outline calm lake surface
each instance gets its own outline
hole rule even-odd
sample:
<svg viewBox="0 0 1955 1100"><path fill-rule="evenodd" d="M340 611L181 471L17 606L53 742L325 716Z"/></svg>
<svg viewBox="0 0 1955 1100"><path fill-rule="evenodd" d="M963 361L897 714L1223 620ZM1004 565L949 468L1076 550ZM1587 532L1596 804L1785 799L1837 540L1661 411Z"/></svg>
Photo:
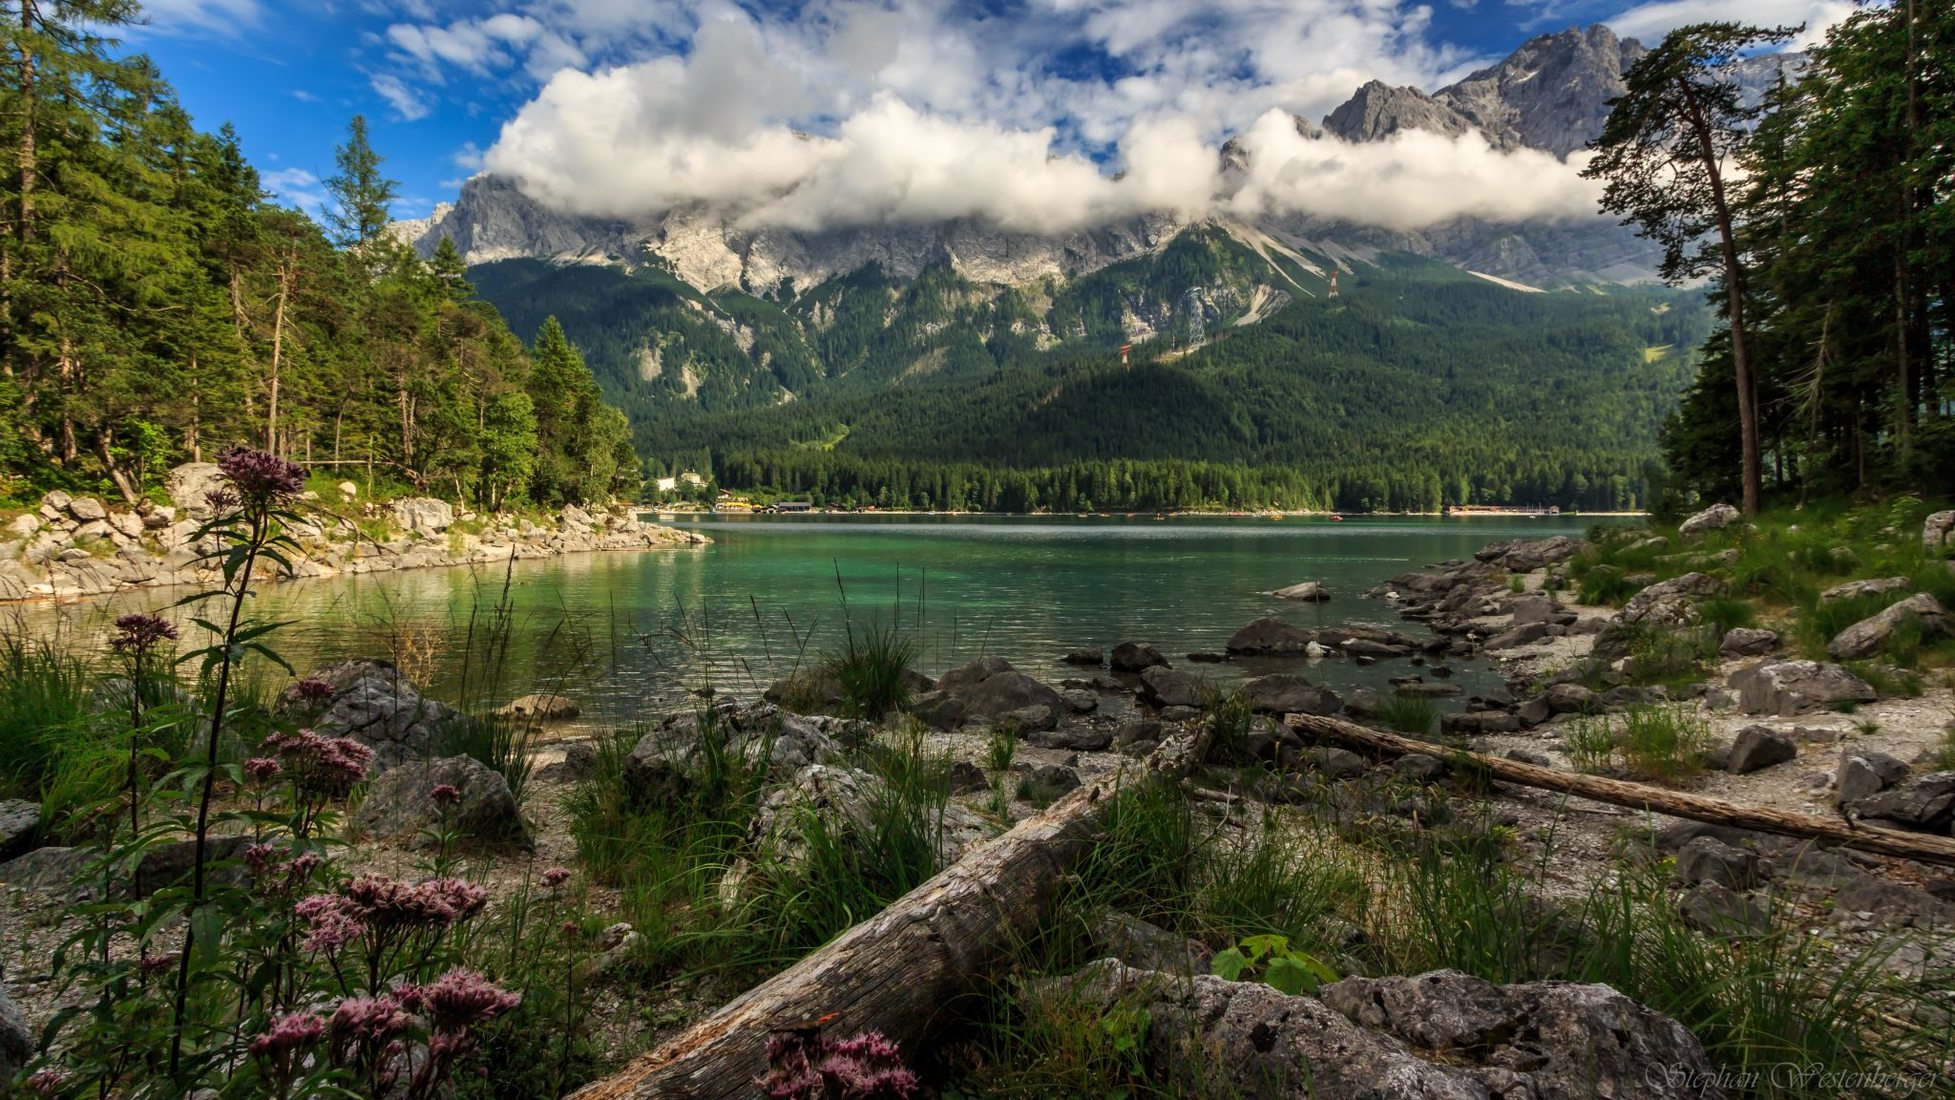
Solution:
<svg viewBox="0 0 1955 1100"><path fill-rule="evenodd" d="M1420 633L1382 601L1359 598L1363 590L1405 570L1469 554L1495 539L1584 533L1594 521L1582 518L1176 519L882 516L759 518L700 516L666 520L716 540L698 551L589 554L486 570L438 569L289 583L264 590L257 614L292 621L273 642L300 670L336 657L395 654L446 698L458 694L465 668L475 680L498 668L502 696L557 689L583 703L588 719L628 722L681 703L689 690L708 685L745 696L843 642L848 624L900 622L918 643L921 669L933 675L988 652L1048 681L1085 673L1058 661L1069 648L1148 640L1179 665L1190 651L1219 651L1236 628L1269 614L1309 627L1364 623ZM182 594L165 591L62 606L17 609L16 630L101 637L110 617L136 607L166 607ZM1361 669L1345 659L1195 666L1220 683L1283 668L1342 691L1416 671L1400 660ZM1283 602L1262 593L1304 580L1324 580L1334 597L1325 605ZM511 630L506 655L490 654L486 637L507 580ZM1459 680L1468 690L1494 681L1485 670L1461 666Z"/></svg>

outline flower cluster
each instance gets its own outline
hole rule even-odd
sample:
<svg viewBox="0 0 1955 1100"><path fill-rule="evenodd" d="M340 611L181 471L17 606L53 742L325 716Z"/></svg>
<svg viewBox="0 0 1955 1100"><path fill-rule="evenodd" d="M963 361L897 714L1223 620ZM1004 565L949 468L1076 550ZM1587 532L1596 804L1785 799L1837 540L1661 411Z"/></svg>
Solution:
<svg viewBox="0 0 1955 1100"><path fill-rule="evenodd" d="M920 1087L916 1075L904 1064L898 1046L877 1031L867 1031L843 1040L830 1040L809 1029L776 1034L768 1040L769 1072L754 1083L769 1100L824 1100L829 1097L845 1097L857 1100L912 1097Z"/></svg>
<svg viewBox="0 0 1955 1100"><path fill-rule="evenodd" d="M428 930L438 930L478 914L486 904L488 893L483 887L454 878L437 878L415 885L370 872L349 883L342 894L317 894L303 900L295 907L294 914L308 925L307 948L318 951L335 950L371 932L383 937Z"/></svg>
<svg viewBox="0 0 1955 1100"><path fill-rule="evenodd" d="M315 872L325 865L325 858L319 852L305 851L290 859L284 858L284 849L268 843L259 843L246 847L241 856L252 876L259 893L284 898L292 896L311 879Z"/></svg>
<svg viewBox="0 0 1955 1100"><path fill-rule="evenodd" d="M252 1041L249 1047L251 1053L259 1055L281 1054L304 1049L318 1040L325 1033L326 1021L310 1013L296 1012L276 1018L267 1030Z"/></svg>
<svg viewBox="0 0 1955 1100"><path fill-rule="evenodd" d="M296 698L302 702L312 705L316 705L330 699L335 693L335 687L328 681L310 677L297 681L292 690Z"/></svg>
<svg viewBox="0 0 1955 1100"><path fill-rule="evenodd" d="M332 797L342 797L367 776L367 765L373 760L373 750L353 738L326 736L307 728L291 733L277 731L266 738L261 747L275 754L284 769L302 790Z"/></svg>
<svg viewBox="0 0 1955 1100"><path fill-rule="evenodd" d="M119 652L132 653L139 657L147 653L162 641L175 641L179 636L177 628L165 619L151 613L130 613L113 620L116 631L110 642L111 648Z"/></svg>
<svg viewBox="0 0 1955 1100"><path fill-rule="evenodd" d="M554 890L561 886L572 877L572 872L567 868L559 866L553 866L542 873L541 880L546 888Z"/></svg>
<svg viewBox="0 0 1955 1100"><path fill-rule="evenodd" d="M253 757L246 760L242 766L247 776L254 781L261 783L269 782L283 772L283 766L278 759L270 757Z"/></svg>
<svg viewBox="0 0 1955 1100"><path fill-rule="evenodd" d="M434 786L430 792L430 798L437 807L446 807L458 804L462 797L461 792L457 786L445 783Z"/></svg>
<svg viewBox="0 0 1955 1100"><path fill-rule="evenodd" d="M62 1087L72 1076L67 1070L54 1067L37 1070L26 1078L25 1085L29 1091L43 1097L54 1097L60 1092Z"/></svg>
<svg viewBox="0 0 1955 1100"><path fill-rule="evenodd" d="M458 967L425 986L402 986L396 993L405 1006L424 1015L435 1033L460 1031L484 1023L521 1004L521 995L503 989L473 970Z"/></svg>
<svg viewBox="0 0 1955 1100"><path fill-rule="evenodd" d="M240 502L262 505L278 504L297 496L304 490L307 472L304 468L263 451L241 448L229 451L220 457L218 463L219 470Z"/></svg>

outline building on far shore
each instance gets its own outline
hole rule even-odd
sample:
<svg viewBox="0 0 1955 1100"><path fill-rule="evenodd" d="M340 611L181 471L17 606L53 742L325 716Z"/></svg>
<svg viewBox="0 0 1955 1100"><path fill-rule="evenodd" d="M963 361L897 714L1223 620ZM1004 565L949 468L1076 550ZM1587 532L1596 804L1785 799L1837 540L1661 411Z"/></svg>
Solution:
<svg viewBox="0 0 1955 1100"><path fill-rule="evenodd" d="M658 492L666 493L678 491L681 485L687 488L702 488L706 483L704 478L696 472L688 470L678 475L657 478L654 483Z"/></svg>

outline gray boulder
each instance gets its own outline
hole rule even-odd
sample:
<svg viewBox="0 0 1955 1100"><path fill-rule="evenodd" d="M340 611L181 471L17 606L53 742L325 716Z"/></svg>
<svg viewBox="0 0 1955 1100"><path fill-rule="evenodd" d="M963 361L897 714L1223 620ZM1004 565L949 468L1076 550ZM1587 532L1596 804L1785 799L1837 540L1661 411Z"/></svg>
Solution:
<svg viewBox="0 0 1955 1100"><path fill-rule="evenodd" d="M1836 912L1867 913L1874 923L1886 928L1909 927L1921 929L1945 928L1955 924L1955 905L1920 889L1872 876L1864 876L1844 886L1836 896Z"/></svg>
<svg viewBox="0 0 1955 1100"><path fill-rule="evenodd" d="M319 732L351 737L375 750L370 773L378 775L405 762L431 759L438 751L450 728L465 718L445 703L423 697L412 684L394 672L360 676L333 696L314 726Z"/></svg>
<svg viewBox="0 0 1955 1100"><path fill-rule="evenodd" d="M35 1044L24 1015L8 995L4 987L0 985L0 1088L6 1087L16 1075L22 1071L34 1055Z"/></svg>
<svg viewBox="0 0 1955 1100"><path fill-rule="evenodd" d="M432 534L447 530L456 521L453 506L444 501L427 497L414 497L395 501L390 512L394 523L404 530Z"/></svg>
<svg viewBox="0 0 1955 1100"><path fill-rule="evenodd" d="M80 848L51 846L36 848L0 865L0 885L40 890L65 890L71 886L90 860L90 852Z"/></svg>
<svg viewBox="0 0 1955 1100"><path fill-rule="evenodd" d="M1395 694L1405 697L1418 698L1439 698L1454 697L1464 694L1463 688L1456 684L1448 683L1434 683L1418 681L1410 681L1396 684L1394 688Z"/></svg>
<svg viewBox="0 0 1955 1100"><path fill-rule="evenodd" d="M1483 710L1460 713L1441 714L1440 725L1441 732L1463 736L1472 736L1518 732L1523 724L1516 713L1500 710Z"/></svg>
<svg viewBox="0 0 1955 1100"><path fill-rule="evenodd" d="M1730 674L1726 684L1738 693L1738 708L1745 713L1790 716L1827 708L1840 704L1874 702L1878 695L1872 687L1839 665L1807 660L1782 660L1761 662L1739 668Z"/></svg>
<svg viewBox="0 0 1955 1100"><path fill-rule="evenodd" d="M1311 684L1299 677L1281 674L1272 674L1246 681L1241 689L1255 712L1278 715L1297 713L1328 715L1337 713L1343 705L1342 700L1332 691Z"/></svg>
<svg viewBox="0 0 1955 1100"><path fill-rule="evenodd" d="M1067 664L1087 666L1099 666L1105 663L1105 656L1102 650L1096 647L1081 647L1068 652L1062 659Z"/></svg>
<svg viewBox="0 0 1955 1100"><path fill-rule="evenodd" d="M1678 911L1686 925L1711 935L1726 938L1753 938L1768 935L1773 928L1769 912L1753 896L1737 893L1718 882L1706 881L1697 885L1685 893L1679 901Z"/></svg>
<svg viewBox="0 0 1955 1100"><path fill-rule="evenodd" d="M1698 837L1685 844L1676 857L1675 875L1678 880L1691 885L1712 882L1733 890L1748 890L1758 885L1761 879L1759 859L1755 853L1727 844L1712 836Z"/></svg>
<svg viewBox="0 0 1955 1100"><path fill-rule="evenodd" d="M1699 538L1712 531L1725 529L1741 519L1740 510L1726 503L1718 503L1687 518L1679 527L1679 535L1687 541Z"/></svg>
<svg viewBox="0 0 1955 1100"><path fill-rule="evenodd" d="M0 800L0 863L9 860L32 848L36 836L40 814L40 807L38 803L15 799Z"/></svg>
<svg viewBox="0 0 1955 1100"><path fill-rule="evenodd" d="M1851 808L1859 818L1879 819L1909 830L1947 834L1955 814L1955 771L1940 771L1914 777L1852 804Z"/></svg>
<svg viewBox="0 0 1955 1100"><path fill-rule="evenodd" d="M1918 593L1842 630L1828 645L1828 654L1839 660L1854 660L1869 657L1883 650L1898 631L1910 627L1918 631L1920 638L1932 640L1951 633L1951 620L1942 605L1930 593Z"/></svg>
<svg viewBox="0 0 1955 1100"><path fill-rule="evenodd" d="M1557 683L1549 686L1544 693L1543 698L1552 714L1592 714L1604 709L1604 704L1592 689L1578 683Z"/></svg>
<svg viewBox="0 0 1955 1100"><path fill-rule="evenodd" d="M1911 770L1906 763L1890 755L1869 750L1848 748L1842 751L1836 777L1837 797L1841 806L1848 806L1863 799L1868 798L1905 779Z"/></svg>
<svg viewBox="0 0 1955 1100"><path fill-rule="evenodd" d="M1334 779L1351 778L1362 775L1369 770L1369 762L1360 754L1343 748L1315 746L1304 749L1299 755L1299 760L1302 765Z"/></svg>
<svg viewBox="0 0 1955 1100"><path fill-rule="evenodd" d="M504 776L468 756L455 756L396 767L374 780L354 816L354 821L371 835L385 839L410 837L410 847L424 847L436 842L430 831L442 818L444 810L432 794L436 786L456 787L459 800L446 810L448 824L461 838L528 843L529 832Z"/></svg>
<svg viewBox="0 0 1955 1100"><path fill-rule="evenodd" d="M1513 572L1529 572L1572 559L1593 547L1588 541L1567 536L1555 536L1545 539L1519 539L1491 544L1476 552L1475 558L1479 561Z"/></svg>
<svg viewBox="0 0 1955 1100"><path fill-rule="evenodd" d="M1114 648L1111 655L1111 666L1114 672L1140 673L1150 668L1169 666L1169 661L1147 642L1122 642Z"/></svg>
<svg viewBox="0 0 1955 1100"><path fill-rule="evenodd" d="M1140 969L1186 975L1207 973L1212 953L1199 943L1124 912L1111 909L1092 923L1090 931L1096 946L1121 962Z"/></svg>
<svg viewBox="0 0 1955 1100"><path fill-rule="evenodd" d="M521 721L541 721L548 722L573 720L581 715L581 707L573 700L561 695L545 693L520 696L495 711L499 717Z"/></svg>
<svg viewBox="0 0 1955 1100"><path fill-rule="evenodd" d="M1305 602L1325 602L1331 597L1321 581L1306 581L1275 590L1270 594L1277 598Z"/></svg>
<svg viewBox="0 0 1955 1100"><path fill-rule="evenodd" d="M1734 740L1725 769L1733 774L1746 774L1796 759L1798 746L1789 736L1764 726L1751 726L1740 731Z"/></svg>
<svg viewBox="0 0 1955 1100"><path fill-rule="evenodd" d="M1141 698L1155 708L1182 707L1202 707L1214 691L1205 679L1193 673L1161 667L1152 667L1141 673Z"/></svg>
<svg viewBox="0 0 1955 1100"><path fill-rule="evenodd" d="M1550 624L1540 621L1521 624L1501 633L1495 635L1483 642L1483 648L1488 651L1497 651L1529 645L1549 637L1551 632Z"/></svg>
<svg viewBox="0 0 1955 1100"><path fill-rule="evenodd" d="M1077 724L1049 730L1027 730L1023 738L1027 743L1037 747L1060 750L1097 752L1106 750L1113 742L1115 732L1107 727L1082 724Z"/></svg>
<svg viewBox="0 0 1955 1100"><path fill-rule="evenodd" d="M211 493L226 483L215 463L186 463L173 468L167 476L166 489L173 503L192 520L210 519L214 512L207 500Z"/></svg>
<svg viewBox="0 0 1955 1100"><path fill-rule="evenodd" d="M1889 576L1891 577L1854 580L1831 587L1821 592L1819 598L1823 604L1842 600L1885 595L1909 591L1913 586L1912 580L1904 576Z"/></svg>
<svg viewBox="0 0 1955 1100"><path fill-rule="evenodd" d="M1955 547L1955 511L1941 511L1929 515L1924 522L1923 533L1923 546L1925 551L1931 555L1945 554Z"/></svg>
<svg viewBox="0 0 1955 1100"><path fill-rule="evenodd" d="M76 520L86 524L108 520L109 513L100 500L90 497L79 497L69 503L67 510Z"/></svg>
<svg viewBox="0 0 1955 1100"><path fill-rule="evenodd" d="M1003 659L995 656L979 657L966 665L946 672L937 682L936 689L954 696L994 675L1005 672L1013 671L1013 666Z"/></svg>
<svg viewBox="0 0 1955 1100"><path fill-rule="evenodd" d="M1720 654L1726 658L1756 656L1762 656L1769 653L1778 646L1780 639L1778 633L1769 629L1738 627L1727 632L1720 643Z"/></svg>
<svg viewBox="0 0 1955 1100"><path fill-rule="evenodd" d="M1021 672L1012 670L997 673L967 687L961 687L951 693L963 704L965 719L983 718L997 720L1032 707L1044 707L1053 719L1067 712L1066 703L1055 689Z"/></svg>
<svg viewBox="0 0 1955 1100"><path fill-rule="evenodd" d="M1316 640L1313 633L1279 619L1265 618L1251 623L1237 631L1227 642L1225 648L1231 654L1294 656L1304 654L1308 645Z"/></svg>
<svg viewBox="0 0 1955 1100"><path fill-rule="evenodd" d="M1691 572L1676 577L1654 583L1639 591L1626 602L1619 616L1622 622L1657 627L1679 627L1695 625L1699 620L1698 603L1722 592L1722 584L1716 578L1701 572Z"/></svg>

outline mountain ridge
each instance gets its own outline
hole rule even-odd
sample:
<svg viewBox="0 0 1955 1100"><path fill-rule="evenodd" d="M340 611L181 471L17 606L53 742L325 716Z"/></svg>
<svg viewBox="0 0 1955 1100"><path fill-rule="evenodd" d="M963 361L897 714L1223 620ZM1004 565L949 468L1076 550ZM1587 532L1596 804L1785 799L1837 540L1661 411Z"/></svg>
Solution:
<svg viewBox="0 0 1955 1100"><path fill-rule="evenodd" d="M1655 277L1656 251L1604 218L1506 223L1464 217L1414 230L1394 230L1299 214L1264 215L1252 219L1155 215L1121 218L1090 230L1054 236L1009 231L972 219L930 224L876 224L817 231L743 228L702 209L680 209L638 222L584 217L550 210L525 195L516 181L484 174L466 181L455 203L420 221L399 223L395 231L425 253L448 236L471 264L518 258L659 264L702 291L736 289L766 297L799 292L875 263L885 272L908 279L941 260L972 282L1010 286L1083 276L1138 255L1153 253L1192 228L1217 227L1245 238L1284 238L1299 250L1367 258L1382 252L1408 252L1533 287L1642 282ZM1496 150L1539 150L1563 159L1598 133L1610 98L1622 92L1621 70L1644 52L1640 44L1597 25L1529 39L1506 58L1433 93L1371 81L1324 119L1324 130L1347 141L1373 143L1405 130L1482 135ZM1217 151L1225 178L1246 165L1241 144L1232 138ZM1299 132L1310 137L1317 129L1299 118Z"/></svg>

